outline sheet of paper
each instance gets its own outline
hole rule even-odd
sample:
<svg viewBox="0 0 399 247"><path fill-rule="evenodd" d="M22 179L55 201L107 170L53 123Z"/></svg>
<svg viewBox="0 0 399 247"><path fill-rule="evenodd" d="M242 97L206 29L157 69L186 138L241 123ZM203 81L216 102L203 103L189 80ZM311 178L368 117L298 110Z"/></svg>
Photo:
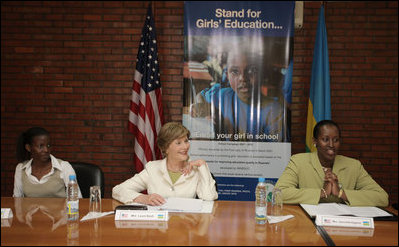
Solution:
<svg viewBox="0 0 399 247"><path fill-rule="evenodd" d="M82 221L98 218L108 215L112 214L115 212L113 211L110 211L106 212L90 212L86 215L83 217L82 217L80 221Z"/></svg>
<svg viewBox="0 0 399 247"><path fill-rule="evenodd" d="M149 211L150 210L154 211L161 210L167 210L170 212L175 212L198 213L212 213L214 202L215 201L204 201L200 199L186 198L166 198L167 202L163 205L159 206L151 206L147 205ZM133 203L127 203L130 205L143 205L145 204Z"/></svg>
<svg viewBox="0 0 399 247"><path fill-rule="evenodd" d="M166 203L161 206L161 209L171 211L181 211L185 212L190 211L197 211L197 212L202 210L202 202L204 202L200 199L184 198L171 197L166 199Z"/></svg>
<svg viewBox="0 0 399 247"><path fill-rule="evenodd" d="M392 216L392 215L381 209L377 207L352 207L345 204L329 203L321 203L317 205L300 204L311 217L315 217L317 215L333 215L337 216L342 215L352 215L362 217L375 217Z"/></svg>
<svg viewBox="0 0 399 247"><path fill-rule="evenodd" d="M350 211L351 213L352 214L356 216L367 217L380 217L393 216L393 215L377 207L351 207L347 205L343 204L339 204L339 206L346 209L346 211Z"/></svg>
<svg viewBox="0 0 399 247"><path fill-rule="evenodd" d="M271 224L281 222L292 218L295 216L291 215L285 215L283 216L267 216L267 219L270 225Z"/></svg>
<svg viewBox="0 0 399 247"><path fill-rule="evenodd" d="M322 215L342 215L349 214L337 205L339 204L333 203L321 203L317 205L304 204L300 204L311 217L315 217L317 214Z"/></svg>

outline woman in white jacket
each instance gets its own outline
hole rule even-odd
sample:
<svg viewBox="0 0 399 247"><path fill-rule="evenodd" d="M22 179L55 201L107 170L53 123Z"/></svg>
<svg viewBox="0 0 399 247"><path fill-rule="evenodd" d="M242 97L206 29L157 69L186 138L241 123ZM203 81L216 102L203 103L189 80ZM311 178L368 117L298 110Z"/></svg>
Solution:
<svg viewBox="0 0 399 247"><path fill-rule="evenodd" d="M190 132L182 124L175 122L168 122L161 129L158 136L157 143L165 158L162 160L151 161L146 164L144 170L118 185L113 188L112 193L113 198L123 203L134 202L150 205L161 205L165 202L165 198L172 197L194 198L197 197L204 200L216 200L218 197L215 180L213 179L206 162L202 160L189 161L189 156L188 154L190 146L189 140ZM148 194L139 193L147 189Z"/></svg>

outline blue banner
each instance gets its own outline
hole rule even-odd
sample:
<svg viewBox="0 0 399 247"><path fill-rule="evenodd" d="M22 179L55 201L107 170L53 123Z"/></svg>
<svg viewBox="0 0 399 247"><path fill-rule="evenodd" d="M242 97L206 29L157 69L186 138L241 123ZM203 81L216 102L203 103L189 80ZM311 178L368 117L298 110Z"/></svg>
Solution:
<svg viewBox="0 0 399 247"><path fill-rule="evenodd" d="M272 187L285 168L291 155L290 116L293 60L294 2L214 1L186 1L185 9L184 85L183 124L191 131L191 142L190 155L191 159L205 159L217 182L220 200L254 200L254 191L259 177L266 177Z"/></svg>

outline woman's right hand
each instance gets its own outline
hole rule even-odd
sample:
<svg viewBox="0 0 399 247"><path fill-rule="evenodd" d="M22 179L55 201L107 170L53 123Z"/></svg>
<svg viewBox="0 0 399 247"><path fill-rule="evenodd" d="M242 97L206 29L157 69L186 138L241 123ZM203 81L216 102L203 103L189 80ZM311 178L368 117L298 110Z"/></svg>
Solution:
<svg viewBox="0 0 399 247"><path fill-rule="evenodd" d="M134 199L133 202L144 204L152 206L158 206L163 205L166 201L163 197L155 193L154 194L146 195L141 195Z"/></svg>
<svg viewBox="0 0 399 247"><path fill-rule="evenodd" d="M332 185L329 181L325 181L324 184L323 189L324 187L325 195L326 196L328 197L331 193L332 191Z"/></svg>
<svg viewBox="0 0 399 247"><path fill-rule="evenodd" d="M328 196L332 193L332 189L334 180L334 175L336 179L336 177L334 173L333 174L331 168L323 168L323 170L325 174L324 181L324 185L323 187L325 191L326 195L327 196Z"/></svg>

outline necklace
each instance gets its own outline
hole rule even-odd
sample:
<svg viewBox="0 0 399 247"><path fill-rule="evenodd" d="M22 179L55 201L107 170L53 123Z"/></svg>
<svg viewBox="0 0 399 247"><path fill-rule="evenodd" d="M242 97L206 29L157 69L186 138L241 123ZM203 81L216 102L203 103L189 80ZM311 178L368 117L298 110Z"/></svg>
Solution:
<svg viewBox="0 0 399 247"><path fill-rule="evenodd" d="M168 171L174 173L181 173L182 171L182 169L178 170L179 171L172 170L168 168Z"/></svg>
<svg viewBox="0 0 399 247"><path fill-rule="evenodd" d="M186 165L185 164L184 162L183 166L177 169L172 169L171 170L170 165L169 166L167 162L167 169L168 171L176 173L181 172L179 173L183 172L184 169Z"/></svg>
<svg viewBox="0 0 399 247"><path fill-rule="evenodd" d="M329 170L330 168L332 171L332 167L328 167L322 166L323 171L325 172Z"/></svg>
<svg viewBox="0 0 399 247"><path fill-rule="evenodd" d="M52 165L50 164L43 168L37 168L37 166L32 166L31 174L36 177L40 180L43 176L47 174L51 171Z"/></svg>

